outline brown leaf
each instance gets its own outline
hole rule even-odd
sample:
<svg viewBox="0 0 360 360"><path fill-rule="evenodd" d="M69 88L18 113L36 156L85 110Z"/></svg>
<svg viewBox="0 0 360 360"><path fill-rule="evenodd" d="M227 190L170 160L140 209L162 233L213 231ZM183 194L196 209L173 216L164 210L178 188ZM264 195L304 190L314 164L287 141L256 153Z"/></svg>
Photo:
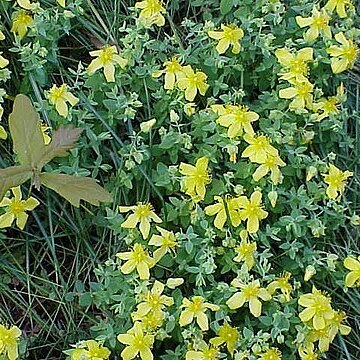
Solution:
<svg viewBox="0 0 360 360"><path fill-rule="evenodd" d="M79 128L75 128L71 126L66 127L61 127L53 133L52 141L46 146L42 157L39 164L39 168L41 168L47 163L56 157L63 157L68 155L68 151L74 147L76 142L79 138L83 130L83 129Z"/></svg>

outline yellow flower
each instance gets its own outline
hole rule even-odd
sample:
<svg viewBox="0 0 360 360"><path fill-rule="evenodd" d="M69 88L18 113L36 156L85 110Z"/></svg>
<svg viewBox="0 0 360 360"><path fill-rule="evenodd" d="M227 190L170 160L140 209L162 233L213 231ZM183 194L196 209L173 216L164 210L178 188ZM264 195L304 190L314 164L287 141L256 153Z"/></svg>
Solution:
<svg viewBox="0 0 360 360"><path fill-rule="evenodd" d="M329 164L329 170L328 174L322 174L324 177L324 182L329 185L327 186L326 193L329 198L335 200L340 197L343 193L345 189L346 182L349 177L353 175L353 173L349 171L342 171L332 164Z"/></svg>
<svg viewBox="0 0 360 360"><path fill-rule="evenodd" d="M345 281L345 285L348 287L360 286L360 255L357 260L351 257L346 257L344 260L344 267L351 271L346 275Z"/></svg>
<svg viewBox="0 0 360 360"><path fill-rule="evenodd" d="M280 360L282 359L282 355L281 353L277 348L273 347L272 347L260 356L259 360Z"/></svg>
<svg viewBox="0 0 360 360"><path fill-rule="evenodd" d="M285 69L277 75L281 75L280 79L289 81L292 80L301 81L305 81L309 70L307 62L313 60L313 48L309 47L302 49L295 53L285 48L280 48L275 51L275 56L279 62Z"/></svg>
<svg viewBox="0 0 360 360"><path fill-rule="evenodd" d="M234 279L231 284L232 286L236 287L241 288L241 291L234 294L228 299L226 303L230 309L237 309L243 306L247 302L249 303L249 307L250 311L253 316L257 317L261 316L262 304L259 298L263 300L263 301L267 301L271 299L271 296L265 288L260 288L260 280L255 280L247 284L241 283L238 279Z"/></svg>
<svg viewBox="0 0 360 360"><path fill-rule="evenodd" d="M177 83L179 88L183 91L185 91L185 99L189 101L193 101L196 97L198 90L201 95L205 95L206 92L209 86L206 82L208 76L203 72L199 71L195 72L190 65L186 65L188 66L184 66L178 76L178 81Z"/></svg>
<svg viewBox="0 0 360 360"><path fill-rule="evenodd" d="M41 125L41 129L43 138L45 145L48 145L51 141L52 140L50 136L48 135L47 131L51 129L51 128L47 126Z"/></svg>
<svg viewBox="0 0 360 360"><path fill-rule="evenodd" d="M233 261L238 262L244 261L249 271L252 268L255 262L254 257L254 255L257 249L257 245L256 242L248 242L246 238L241 241L240 245L236 246L235 250L237 254L233 259Z"/></svg>
<svg viewBox="0 0 360 360"><path fill-rule="evenodd" d="M60 6L65 7L66 6L65 1L66 0L57 0L57 2Z"/></svg>
<svg viewBox="0 0 360 360"><path fill-rule="evenodd" d="M244 135L244 133L250 135L254 135L254 131L252 127L251 123L259 119L259 115L253 111L249 111L248 107L240 105L226 105L226 112L220 115L216 122L221 125L228 128L228 132L227 134L229 138L233 138Z"/></svg>
<svg viewBox="0 0 360 360"><path fill-rule="evenodd" d="M278 150L271 145L268 137L264 135L256 135L252 136L245 133L244 139L249 145L243 152L241 156L244 157L248 157L251 162L255 163L264 164L269 156L278 157Z"/></svg>
<svg viewBox="0 0 360 360"><path fill-rule="evenodd" d="M331 115L337 115L340 113L339 108L340 105L343 100L344 96L344 88L342 83L337 89L337 93L336 96L333 96L326 99L327 98L322 98L317 101L314 105L314 109L318 114L320 110L321 111L323 112L317 116L316 120L319 121L323 120Z"/></svg>
<svg viewBox="0 0 360 360"><path fill-rule="evenodd" d="M341 311L335 311L334 316L331 320L328 321L328 324L330 336L332 340L333 342L333 340L338 333L339 331L341 335L348 335L351 331L351 327L344 324L343 325L343 321L347 318L345 312Z"/></svg>
<svg viewBox="0 0 360 360"><path fill-rule="evenodd" d="M328 320L331 320L334 316L334 311L331 307L331 301L330 297L324 294L313 286L312 293L304 294L299 297L298 304L306 308L299 314L301 321L305 323L310 321L315 330L320 330L325 328Z"/></svg>
<svg viewBox="0 0 360 360"><path fill-rule="evenodd" d="M173 298L162 294L163 290L164 292L165 285L156 280L151 290L152 291L148 291L143 295L141 303L137 305L136 315L142 317L146 315L150 312L154 313L158 313L162 312L163 308L170 306L174 304Z"/></svg>
<svg viewBox="0 0 360 360"><path fill-rule="evenodd" d="M298 350L301 360L316 360L320 359L320 357L318 353L316 353L314 344L312 343L307 343L306 346L300 346Z"/></svg>
<svg viewBox="0 0 360 360"><path fill-rule="evenodd" d="M31 15L25 10L20 9L22 10L16 11L13 14L13 20L12 27L10 31L19 36L21 40L26 34L28 30L28 27L33 24L33 19Z"/></svg>
<svg viewBox="0 0 360 360"><path fill-rule="evenodd" d="M311 329L311 330L308 334L305 339L305 342L313 343L318 342L318 348L321 353L326 352L330 349L329 348L331 341L332 341L330 337L329 328L325 327L325 328L317 330L315 329Z"/></svg>
<svg viewBox="0 0 360 360"><path fill-rule="evenodd" d="M150 27L153 23L154 24L158 26L164 26L165 22L165 19L163 15L166 11L163 5L162 1L156 0L143 0L145 1L138 2L134 5L136 9L141 9L141 11L139 17L140 19L144 20L146 25Z"/></svg>
<svg viewBox="0 0 360 360"><path fill-rule="evenodd" d="M279 90L279 97L286 99L293 99L289 105L289 109L292 111L296 111L307 112L306 108L311 109L313 108L313 94L312 96L314 86L308 80L302 81L295 81L291 80L290 82L293 86L283 89Z"/></svg>
<svg viewBox="0 0 360 360"><path fill-rule="evenodd" d="M131 314L133 322L138 321L140 322L143 329L145 331L151 332L161 327L163 324L165 317L165 313L160 311L161 312L150 312L145 315L140 315L136 312L135 312Z"/></svg>
<svg viewBox="0 0 360 360"><path fill-rule="evenodd" d="M121 227L126 228L135 228L139 222L139 229L144 239L148 238L150 231L150 222L153 221L157 223L161 223L163 221L154 213L152 206L148 203L144 204L140 202L135 206L119 206L119 212L124 213L130 211L134 212L121 224Z"/></svg>
<svg viewBox="0 0 360 360"><path fill-rule="evenodd" d="M236 205L236 199L227 196L224 200L221 196L215 196L214 199L218 202L204 208L205 212L207 216L212 216L216 215L214 222L214 226L219 229L223 228L227 219L227 214L229 214L232 226L237 227L241 223L241 219L237 210Z"/></svg>
<svg viewBox="0 0 360 360"><path fill-rule="evenodd" d="M143 329L140 323L136 322L132 329L128 330L126 334L120 334L116 337L120 343L127 345L121 353L122 360L130 360L134 358L139 355L142 360L153 360L153 355L151 351L154 341L154 336L149 334L144 333Z"/></svg>
<svg viewBox="0 0 360 360"><path fill-rule="evenodd" d="M208 163L209 159L205 157L200 157L196 162L195 166L188 164L184 163L180 163L179 171L184 177L182 183L185 193L191 196L192 200L197 202L203 200L205 196L206 190L206 185L210 183L211 179L208 168Z"/></svg>
<svg viewBox="0 0 360 360"><path fill-rule="evenodd" d="M196 111L196 104L192 102L193 103L186 103L183 108L186 115L189 116L193 115Z"/></svg>
<svg viewBox="0 0 360 360"><path fill-rule="evenodd" d="M259 221L264 219L269 215L263 208L262 203L261 205L262 193L259 191L254 191L249 199L245 196L240 196L236 198L237 206L239 210L239 215L242 221L247 221L247 228L246 230L250 233L256 233L259 228Z"/></svg>
<svg viewBox="0 0 360 360"><path fill-rule="evenodd" d="M125 274L129 274L136 269L137 273L138 273L141 280L149 279L150 276L149 269L154 266L154 260L150 257L148 253L145 249L144 246L136 242L132 251L127 252L117 253L116 256L122 260L127 260L120 268L121 272Z"/></svg>
<svg viewBox="0 0 360 360"><path fill-rule="evenodd" d="M218 336L210 340L210 343L217 347L222 346L220 345L226 344L228 351L232 356L236 348L236 344L239 338L239 333L237 329L232 327L227 323L225 322L219 329Z"/></svg>
<svg viewBox="0 0 360 360"><path fill-rule="evenodd" d="M157 262L167 253L175 249L177 245L178 245L174 234L172 231L168 231L158 226L157 225L157 230L162 234L160 235L152 235L152 236L149 242L149 245L157 246L160 248L156 250L155 250L153 254L154 261Z"/></svg>
<svg viewBox="0 0 360 360"><path fill-rule="evenodd" d="M71 360L108 360L111 353L109 349L105 347L100 343L94 340L87 340L80 343L81 348L77 348L72 351L70 357Z"/></svg>
<svg viewBox="0 0 360 360"><path fill-rule="evenodd" d="M0 54L0 69L2 69L6 67L9 63L9 61L1 55L2 53L1 51Z"/></svg>
<svg viewBox="0 0 360 360"><path fill-rule="evenodd" d="M98 57L95 59L93 59L87 69L87 74L90 76L94 74L98 69L104 68L104 74L107 82L115 82L115 65L119 65L123 69L128 64L128 60L121 57L118 53L116 46L112 46L106 45L102 49L90 52L91 57Z"/></svg>
<svg viewBox="0 0 360 360"><path fill-rule="evenodd" d="M182 278L168 278L166 282L166 286L170 289L174 289L179 286L183 284L184 283L184 279Z"/></svg>
<svg viewBox="0 0 360 360"><path fill-rule="evenodd" d="M175 86L176 80L178 80L183 67L182 66L176 58L177 57L173 57L170 61L166 61L164 64L165 69L163 70L157 71L151 75L156 78L162 75L163 74L165 74L165 81L164 88L169 90L173 90Z"/></svg>
<svg viewBox="0 0 360 360"><path fill-rule="evenodd" d="M156 119L154 118L147 121L143 122L140 123L140 129L143 133L147 133L150 132L150 131L156 123Z"/></svg>
<svg viewBox="0 0 360 360"><path fill-rule="evenodd" d="M17 327L13 325L11 327L7 328L3 325L0 324L0 355L5 355L10 360L14 360L18 359L18 342L21 335L21 330Z"/></svg>
<svg viewBox="0 0 360 360"><path fill-rule="evenodd" d="M270 283L267 287L268 292L272 295L276 292L275 291L279 289L283 295L285 299L285 301L290 301L291 299L292 286L289 282L291 275L291 273L287 272L285 272L282 276L275 280Z"/></svg>
<svg viewBox="0 0 360 360"><path fill-rule="evenodd" d="M0 216L0 229L10 227L15 219L17 227L23 230L27 221L28 217L25 211L30 211L39 205L39 201L32 197L31 197L26 200L22 200L22 196L20 186L16 187L11 189L11 190L15 198L10 199L5 196L0 203L0 207L6 207L6 213Z"/></svg>
<svg viewBox="0 0 360 360"><path fill-rule="evenodd" d="M210 346L208 345L203 341L201 341L197 346L197 350L191 350L186 353L186 360L215 360L219 359L220 354L219 350L215 347Z"/></svg>
<svg viewBox="0 0 360 360"><path fill-rule="evenodd" d="M179 322L180 326L184 326L188 325L193 322L195 317L197 323L203 332L209 330L208 319L206 313L205 313L208 308L212 311L217 311L221 308L217 305L211 304L205 301L205 299L201 296L193 296L191 300L184 298L182 303L181 308L187 308L182 311L180 315Z"/></svg>
<svg viewBox="0 0 360 360"><path fill-rule="evenodd" d="M337 14L342 18L347 17L346 10L346 6L350 8L349 9L353 10L354 8L351 1L349 0L329 0L324 7L326 9L330 11L331 13L336 9Z"/></svg>
<svg viewBox="0 0 360 360"><path fill-rule="evenodd" d="M67 102L72 106L76 105L79 101L79 99L69 92L66 84L62 84L59 88L54 84L47 94L47 97L52 105L55 105L55 107L60 116L67 117L68 113L68 109Z"/></svg>
<svg viewBox="0 0 360 360"><path fill-rule="evenodd" d="M354 65L357 57L359 53L359 49L356 44L355 45L351 39L346 39L343 32L339 32L335 36L336 41L342 45L338 46L330 46L327 50L331 57L331 68L334 74L340 73L348 69L351 69Z"/></svg>
<svg viewBox="0 0 360 360"><path fill-rule="evenodd" d="M321 32L325 38L330 39L332 38L331 28L328 24L331 18L323 7L320 11L314 6L311 17L306 17L306 18L299 16L296 17L296 22L301 28L306 27L310 27L307 31L304 36L305 41L310 42L315 41L319 36Z"/></svg>
<svg viewBox="0 0 360 360"><path fill-rule="evenodd" d="M279 166L283 167L284 166L286 165L279 156L276 156L268 155L264 163L259 166L253 174L252 176L255 182L257 182L258 181L269 173L269 170L271 173L270 178L273 184L276 185L282 182L282 175L280 171Z"/></svg>
<svg viewBox="0 0 360 360"><path fill-rule="evenodd" d="M207 31L210 38L214 39L219 41L216 49L219 54L224 54L231 44L232 47L232 53L237 54L240 52L240 40L244 37L244 33L242 29L237 27L235 24L231 24L228 26L221 24L221 31Z"/></svg>
<svg viewBox="0 0 360 360"><path fill-rule="evenodd" d="M30 2L30 0L16 0L19 6L24 9L27 10L33 11L37 9L40 6L38 2L32 3L34 2Z"/></svg>

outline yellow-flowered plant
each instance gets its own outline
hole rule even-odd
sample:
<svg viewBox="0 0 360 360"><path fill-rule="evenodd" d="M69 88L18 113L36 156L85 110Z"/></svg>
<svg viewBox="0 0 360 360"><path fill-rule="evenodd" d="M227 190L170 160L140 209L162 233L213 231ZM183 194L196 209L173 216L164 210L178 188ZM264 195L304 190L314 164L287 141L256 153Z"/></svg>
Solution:
<svg viewBox="0 0 360 360"><path fill-rule="evenodd" d="M173 90L175 86L177 80L179 80L179 77L183 68L182 66L176 57L173 57L171 60L164 62L164 69L162 70L157 71L152 74L152 76L156 78L161 76L161 75L165 74L165 78L164 89L171 90Z"/></svg>
<svg viewBox="0 0 360 360"><path fill-rule="evenodd" d="M307 80L306 76L307 76L309 71L308 62L313 60L313 48L307 47L296 52L285 48L280 48L275 51L275 55L279 63L282 65L283 69L278 75L280 75L280 79L288 81L298 81L298 82Z"/></svg>
<svg viewBox="0 0 360 360"><path fill-rule="evenodd" d="M329 169L327 174L322 174L325 183L328 184L326 191L327 196L331 199L335 200L339 199L344 192L347 179L353 175L353 173L349 171L343 171L339 169L333 164L329 164Z"/></svg>
<svg viewBox="0 0 360 360"><path fill-rule="evenodd" d="M237 328L233 327L226 322L219 328L217 337L210 339L210 343L217 347L221 347L222 345L226 345L228 352L233 356L234 352L236 348L236 345L239 339L240 334Z"/></svg>
<svg viewBox="0 0 360 360"><path fill-rule="evenodd" d="M328 48L327 51L331 57L331 68L334 74L338 74L348 69L352 69L359 54L359 50L358 46L354 43L352 39L347 39L342 31L335 35L335 39L341 46L333 45Z"/></svg>
<svg viewBox="0 0 360 360"><path fill-rule="evenodd" d="M299 297L298 302L302 307L306 308L300 312L299 316L301 320L306 323L309 321L315 330L320 330L325 328L329 320L333 319L335 313L331 306L331 298L327 295L319 290L318 291L314 285L311 292L313 293L304 294Z"/></svg>
<svg viewBox="0 0 360 360"><path fill-rule="evenodd" d="M239 210L239 215L242 221L246 221L247 222L246 226L246 230L250 233L256 233L259 229L259 222L264 219L268 216L268 212L263 210L262 199L262 193L259 191L254 191L251 195L249 199L245 196L241 196L237 197L235 201Z"/></svg>
<svg viewBox="0 0 360 360"><path fill-rule="evenodd" d="M115 65L119 65L123 69L127 66L128 60L122 57L118 54L118 50L115 45L111 46L107 45L99 50L91 51L89 56L96 57L96 59L93 59L87 68L87 74L90 76L94 74L99 69L103 68L104 74L107 82L115 82Z"/></svg>
<svg viewBox="0 0 360 360"><path fill-rule="evenodd" d="M221 54L225 53L230 46L232 46L232 53L237 55L240 51L240 41L244 36L243 30L236 25L232 24L227 25L221 24L221 30L216 31L212 30L208 32L209 37L213 39L218 40L218 43L216 47L217 53Z"/></svg>
<svg viewBox="0 0 360 360"><path fill-rule="evenodd" d="M266 351L266 352L261 354L259 360L280 360L282 359L282 355L281 351L278 348L272 347L271 348Z"/></svg>
<svg viewBox="0 0 360 360"><path fill-rule="evenodd" d="M320 359L320 353L317 352L313 343L308 343L308 344L300 346L298 349L298 352L301 360L316 360Z"/></svg>
<svg viewBox="0 0 360 360"><path fill-rule="evenodd" d="M187 351L185 360L215 360L219 359L220 353L217 347L214 347L205 343L205 341L202 341L196 346L196 350L191 350Z"/></svg>
<svg viewBox="0 0 360 360"><path fill-rule="evenodd" d="M10 227L15 219L16 224L19 229L23 230L27 221L28 217L27 211L31 211L37 207L40 204L38 200L33 197L30 197L26 200L22 200L22 195L20 187L16 187L11 189L14 196L13 198L4 197L0 203L0 208L5 207L5 213L0 216L0 229Z"/></svg>
<svg viewBox="0 0 360 360"><path fill-rule="evenodd" d="M152 291L147 291L142 297L142 302L137 305L136 315L140 318L146 316L149 312L159 316L165 307L170 306L174 304L174 299L161 293L165 290L165 285L156 280L151 290Z"/></svg>
<svg viewBox="0 0 360 360"><path fill-rule="evenodd" d="M65 0L57 0L57 2L60 6L65 7L66 7L66 3Z"/></svg>
<svg viewBox="0 0 360 360"><path fill-rule="evenodd" d="M219 117L216 122L220 125L229 128L227 133L229 138L233 138L244 135L244 133L250 135L254 135L254 131L251 124L259 119L259 115L253 111L249 111L248 107L240 105L225 105L225 109L222 111L220 107L216 108L217 111L220 111Z"/></svg>
<svg viewBox="0 0 360 360"><path fill-rule="evenodd" d="M249 304L249 308L250 312L253 316L258 317L261 315L262 308L262 304L259 298L264 301L269 301L271 298L271 296L265 288L262 288L259 280L254 280L249 283L245 284L238 279L234 279L231 283L231 286L242 289L240 291L235 293L226 301L226 305L231 309L237 309L242 307L247 301Z"/></svg>
<svg viewBox="0 0 360 360"><path fill-rule="evenodd" d="M209 87L207 83L207 76L204 72L200 71L195 72L191 66L189 65L183 67L181 72L178 75L177 85L181 90L185 92L185 99L192 102L195 98L198 92L202 95L204 95Z"/></svg>
<svg viewBox="0 0 360 360"><path fill-rule="evenodd" d="M28 11L22 9L13 13L12 22L12 26L10 31L16 35L21 39L25 36L28 31L29 27L33 24L33 18L28 12Z"/></svg>
<svg viewBox="0 0 360 360"><path fill-rule="evenodd" d="M210 205L206 206L204 210L207 215L212 216L216 215L214 221L214 226L219 229L223 229L229 214L230 221L232 226L236 227L240 225L241 219L239 213L236 198L228 196L224 198L215 195L214 199L217 203Z"/></svg>
<svg viewBox="0 0 360 360"><path fill-rule="evenodd" d="M110 350L101 343L97 341L93 340L87 340L79 342L77 345L76 343L76 348L71 350L66 351L70 356L70 360L105 360L109 359L111 354Z"/></svg>
<svg viewBox="0 0 360 360"><path fill-rule="evenodd" d="M244 261L249 271L254 265L255 263L255 254L257 249L257 245L256 242L250 242L246 239L248 238L243 238L240 244L234 248L236 255L232 260L236 262L240 262Z"/></svg>
<svg viewBox="0 0 360 360"><path fill-rule="evenodd" d="M286 165L284 161L278 156L276 156L268 155L266 159L256 170L252 175L253 179L257 182L265 176L270 172L270 178L273 184L277 185L282 182L283 177L279 168L280 167L282 167Z"/></svg>
<svg viewBox="0 0 360 360"><path fill-rule="evenodd" d="M293 288L289 281L292 273L286 272L284 274L271 282L267 287L267 289L270 295L272 295L277 291L275 290L280 290L284 298L287 302L291 300L291 293L293 290Z"/></svg>
<svg viewBox="0 0 360 360"><path fill-rule="evenodd" d="M350 271L346 276L345 281L345 285L348 287L360 286L360 256L356 259L352 257L346 257L344 260L344 267Z"/></svg>
<svg viewBox="0 0 360 360"><path fill-rule="evenodd" d="M150 232L151 222L161 223L162 221L160 217L154 212L151 204L147 203L144 204L140 202L136 205L132 206L119 206L119 212L124 213L131 211L133 212L128 217L120 226L127 229L136 228L139 223L139 229L141 234L144 239L148 238Z"/></svg>
<svg viewBox="0 0 360 360"><path fill-rule="evenodd" d="M289 81L292 86L287 88L279 90L279 97L286 99L292 99L289 105L289 109L292 111L307 112L313 108L313 95L314 85L307 80L301 81L294 81Z"/></svg>
<svg viewBox="0 0 360 360"><path fill-rule="evenodd" d="M18 359L19 354L18 349L18 345L21 334L21 330L17 326L13 325L9 327L3 326L5 325L0 324L0 355L5 356L5 359L14 360Z"/></svg>
<svg viewBox="0 0 360 360"><path fill-rule="evenodd" d="M302 28L309 27L304 36L305 41L310 42L315 40L322 34L326 39L330 39L332 36L331 28L329 22L331 18L327 12L325 8L318 10L316 6L314 6L311 17L305 17L297 16L296 19L297 24Z"/></svg>
<svg viewBox="0 0 360 360"><path fill-rule="evenodd" d="M156 263L157 262L167 253L176 250L174 249L178 246L177 241L175 235L172 231L168 231L158 226L156 228L160 233L161 235L154 234L149 241L149 245L160 247L153 252L153 257Z"/></svg>
<svg viewBox="0 0 360 360"><path fill-rule="evenodd" d="M195 166L188 164L184 163L180 163L179 168L179 172L184 176L182 180L182 185L184 192L190 196L193 201L197 202L203 200L205 196L206 191L206 187L211 181L211 177L209 172L208 165L209 159L205 157L200 157L196 162Z"/></svg>
<svg viewBox="0 0 360 360"><path fill-rule="evenodd" d="M79 99L72 94L68 89L68 87L66 84L62 84L62 85L58 87L58 86L54 84L51 89L47 92L47 97L52 105L54 105L56 110L61 116L66 117L68 116L68 108L67 101L71 106L75 106L79 101Z"/></svg>
<svg viewBox="0 0 360 360"><path fill-rule="evenodd" d="M150 257L144 246L136 242L133 247L132 251L124 252L117 253L116 255L119 259L127 261L120 267L121 272L125 274L129 274L136 269L137 272L141 280L150 279L150 274L149 269L153 267L155 263L154 259Z"/></svg>
<svg viewBox="0 0 360 360"><path fill-rule="evenodd" d="M344 87L342 83L337 89L337 91L336 96L332 96L328 98L321 98L316 102L313 103L314 107L314 112L315 110L317 114L316 118L316 121L321 121L331 116L335 116L339 114L340 112L339 108L341 103L344 101Z"/></svg>
<svg viewBox="0 0 360 360"><path fill-rule="evenodd" d="M278 157L278 150L270 144L270 140L267 136L263 135L256 135L252 136L247 134L245 134L243 138L249 145L242 153L242 157L248 158L251 162L260 164L264 164L269 156Z"/></svg>
<svg viewBox="0 0 360 360"><path fill-rule="evenodd" d="M347 7L351 10L355 9L351 1L352 0L330 0L325 4L324 8L332 12L336 9L336 11L340 18L344 18L347 17L346 9Z"/></svg>
<svg viewBox="0 0 360 360"><path fill-rule="evenodd" d="M185 326L191 324L195 318L197 324L198 324L202 331L207 331L209 328L209 322L208 318L206 314L207 309L213 311L217 311L221 308L219 306L206 302L202 296L193 296L190 300L184 297L182 303L181 308L185 308L180 315L179 322L180 326Z"/></svg>
<svg viewBox="0 0 360 360"><path fill-rule="evenodd" d="M141 9L139 19L143 20L146 26L150 26L154 24L158 26L165 26L165 19L163 15L167 12L163 6L163 2L159 0L143 0L145 1L136 2L135 7L137 9Z"/></svg>
<svg viewBox="0 0 360 360"><path fill-rule="evenodd" d="M121 354L123 360L130 360L135 358L138 356L143 360L153 360L153 355L151 351L154 341L154 336L145 332L139 322L135 322L134 326L124 334L118 334L117 338L119 342L126 345L124 349Z"/></svg>
<svg viewBox="0 0 360 360"><path fill-rule="evenodd" d="M30 2L30 0L16 0L18 5L22 8L26 10L32 11L36 11L40 6L41 5L37 2Z"/></svg>

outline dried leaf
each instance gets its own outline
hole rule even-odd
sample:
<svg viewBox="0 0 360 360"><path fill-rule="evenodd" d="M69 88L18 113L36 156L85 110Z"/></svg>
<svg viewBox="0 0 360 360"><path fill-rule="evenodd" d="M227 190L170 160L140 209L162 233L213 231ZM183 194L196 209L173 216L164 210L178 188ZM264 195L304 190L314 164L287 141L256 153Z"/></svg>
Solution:
<svg viewBox="0 0 360 360"><path fill-rule="evenodd" d="M13 166L4 169L0 169L0 200L2 199L7 191L12 188L20 185L32 177L32 171L31 166Z"/></svg>
<svg viewBox="0 0 360 360"><path fill-rule="evenodd" d="M79 128L75 128L71 126L67 127L61 127L53 133L52 141L46 146L42 157L39 163L39 168L41 168L47 163L56 157L63 157L68 155L68 151L74 147L76 142L79 138L83 130Z"/></svg>
<svg viewBox="0 0 360 360"><path fill-rule="evenodd" d="M45 146L40 126L40 121L39 116L32 104L30 99L26 96L21 94L16 96L14 103L13 110L9 117L9 127L13 142L13 150L17 155L21 165L29 165L33 168L36 168L38 163L44 152Z"/></svg>
<svg viewBox="0 0 360 360"><path fill-rule="evenodd" d="M112 200L111 194L107 192L104 188L97 184L96 180L92 178L72 176L63 174L42 173L40 176L41 184L53 190L63 197L73 205L79 208L80 200L86 201L94 205L98 206L100 202L111 202Z"/></svg>

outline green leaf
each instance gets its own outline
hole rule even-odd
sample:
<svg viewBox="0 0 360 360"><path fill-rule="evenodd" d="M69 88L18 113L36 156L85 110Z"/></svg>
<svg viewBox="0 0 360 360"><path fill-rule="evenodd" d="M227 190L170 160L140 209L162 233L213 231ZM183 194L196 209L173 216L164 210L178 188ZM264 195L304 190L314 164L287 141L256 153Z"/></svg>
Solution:
<svg viewBox="0 0 360 360"><path fill-rule="evenodd" d="M63 174L41 173L40 178L41 184L53 190L63 197L74 206L79 207L81 199L94 205L98 206L100 202L111 202L112 200L111 194L107 192L104 188L97 184L96 180L92 178L74 176Z"/></svg>
<svg viewBox="0 0 360 360"><path fill-rule="evenodd" d="M14 103L13 110L9 117L9 127L13 142L13 150L17 155L21 165L30 165L33 169L36 168L39 160L43 154L45 146L40 126L40 121L39 116L32 104L30 99L26 96L21 94L16 96Z"/></svg>
<svg viewBox="0 0 360 360"><path fill-rule="evenodd" d="M220 5L220 9L221 15L225 15L231 11L233 7L233 0L221 0Z"/></svg>
<svg viewBox="0 0 360 360"><path fill-rule="evenodd" d="M51 142L46 146L45 146L43 154L40 160L38 166L40 170L46 163L47 163L56 157L63 157L68 155L68 151L74 147L76 142L79 138L83 130L83 129L79 128L75 128L71 126L67 127L61 127L54 132Z"/></svg>
<svg viewBox="0 0 360 360"><path fill-rule="evenodd" d="M32 170L30 166L13 166L4 169L0 169L0 201L7 191L12 188L20 185L32 177Z"/></svg>

